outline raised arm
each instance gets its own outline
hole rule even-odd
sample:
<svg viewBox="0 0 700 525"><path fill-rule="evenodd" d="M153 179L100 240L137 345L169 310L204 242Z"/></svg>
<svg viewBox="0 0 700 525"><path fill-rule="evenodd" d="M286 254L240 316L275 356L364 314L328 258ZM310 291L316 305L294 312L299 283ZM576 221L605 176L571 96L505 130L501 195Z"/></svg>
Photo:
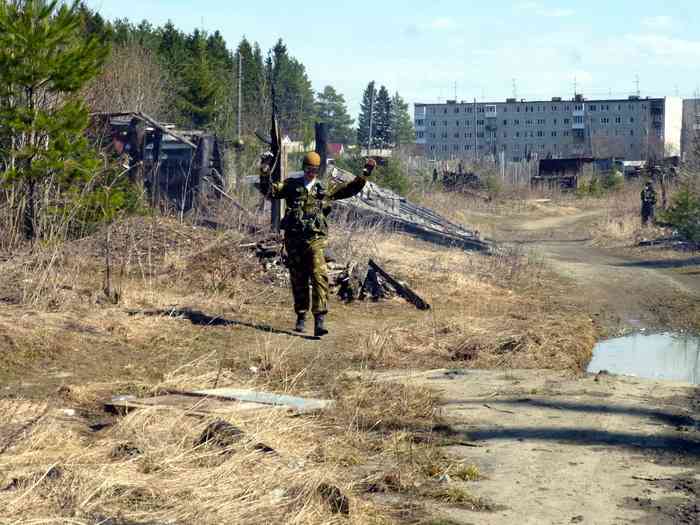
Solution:
<svg viewBox="0 0 700 525"><path fill-rule="evenodd" d="M275 159L271 153L267 152L261 156L260 163L259 181L258 188L261 193L267 198L274 199L285 199L286 184L284 181L280 182L271 182L270 176Z"/></svg>
<svg viewBox="0 0 700 525"><path fill-rule="evenodd" d="M346 199L354 196L361 192L365 185L368 177L370 177L377 163L372 159L369 159L366 163L361 175L356 177L351 181L339 184L329 190L328 197L331 201Z"/></svg>

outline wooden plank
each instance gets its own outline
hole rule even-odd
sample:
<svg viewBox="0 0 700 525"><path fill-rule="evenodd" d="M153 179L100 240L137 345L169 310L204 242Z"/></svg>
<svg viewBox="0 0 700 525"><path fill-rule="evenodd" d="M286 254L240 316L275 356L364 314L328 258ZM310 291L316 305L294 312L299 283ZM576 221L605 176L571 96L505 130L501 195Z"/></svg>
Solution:
<svg viewBox="0 0 700 525"><path fill-rule="evenodd" d="M195 415L222 415L234 412L250 412L262 410L271 410L271 406L266 404L246 402L235 402L207 397L176 394L168 394L147 398L137 398L133 396L118 396L104 403L105 408L111 413L125 414L138 409L165 410L175 410Z"/></svg>
<svg viewBox="0 0 700 525"><path fill-rule="evenodd" d="M405 299L416 306L420 310L426 310L430 309L430 305L408 287L396 281L393 277L380 267L377 263L370 259L369 262L369 266L380 275L395 288L398 294Z"/></svg>

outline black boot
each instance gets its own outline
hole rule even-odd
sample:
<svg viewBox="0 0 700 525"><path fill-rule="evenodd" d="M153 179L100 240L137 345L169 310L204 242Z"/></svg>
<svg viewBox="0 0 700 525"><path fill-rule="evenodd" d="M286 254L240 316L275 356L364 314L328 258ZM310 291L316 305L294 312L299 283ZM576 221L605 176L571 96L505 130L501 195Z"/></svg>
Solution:
<svg viewBox="0 0 700 525"><path fill-rule="evenodd" d="M326 329L324 325L325 315L323 314L314 314L315 321L314 328L314 337L321 337L329 333L327 329Z"/></svg>
<svg viewBox="0 0 700 525"><path fill-rule="evenodd" d="M305 326L306 314L304 313L298 313L297 315L297 319L296 324L294 330L296 332L302 333L305 332Z"/></svg>

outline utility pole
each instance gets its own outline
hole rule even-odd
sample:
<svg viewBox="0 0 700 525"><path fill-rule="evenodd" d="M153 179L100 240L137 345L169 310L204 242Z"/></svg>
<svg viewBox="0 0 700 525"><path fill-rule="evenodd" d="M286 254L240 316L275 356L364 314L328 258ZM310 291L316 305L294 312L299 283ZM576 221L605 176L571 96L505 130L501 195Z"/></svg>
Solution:
<svg viewBox="0 0 700 525"><path fill-rule="evenodd" d="M478 161L478 147L477 128L477 100L474 96L474 104L473 108L474 114L474 155L475 161Z"/></svg>
<svg viewBox="0 0 700 525"><path fill-rule="evenodd" d="M237 123L237 138L241 141L241 125L242 103L242 55L239 47L238 60L238 100Z"/></svg>
<svg viewBox="0 0 700 525"><path fill-rule="evenodd" d="M374 95L374 85L372 84L370 95L370 110L369 131L368 136L367 155L369 158L372 143L373 123L373 117Z"/></svg>

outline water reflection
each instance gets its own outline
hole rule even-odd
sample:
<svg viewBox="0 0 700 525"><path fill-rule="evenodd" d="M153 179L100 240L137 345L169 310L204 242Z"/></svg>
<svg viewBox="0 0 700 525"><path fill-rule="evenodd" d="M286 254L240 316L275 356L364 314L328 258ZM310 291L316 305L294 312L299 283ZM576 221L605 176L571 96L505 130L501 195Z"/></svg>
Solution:
<svg viewBox="0 0 700 525"><path fill-rule="evenodd" d="M637 333L628 336L602 341L595 347L593 357L587 372L596 373L604 369L615 374L631 375L646 378L679 381L700 385L700 337L683 334L664 333L656 334L645 334Z"/></svg>

